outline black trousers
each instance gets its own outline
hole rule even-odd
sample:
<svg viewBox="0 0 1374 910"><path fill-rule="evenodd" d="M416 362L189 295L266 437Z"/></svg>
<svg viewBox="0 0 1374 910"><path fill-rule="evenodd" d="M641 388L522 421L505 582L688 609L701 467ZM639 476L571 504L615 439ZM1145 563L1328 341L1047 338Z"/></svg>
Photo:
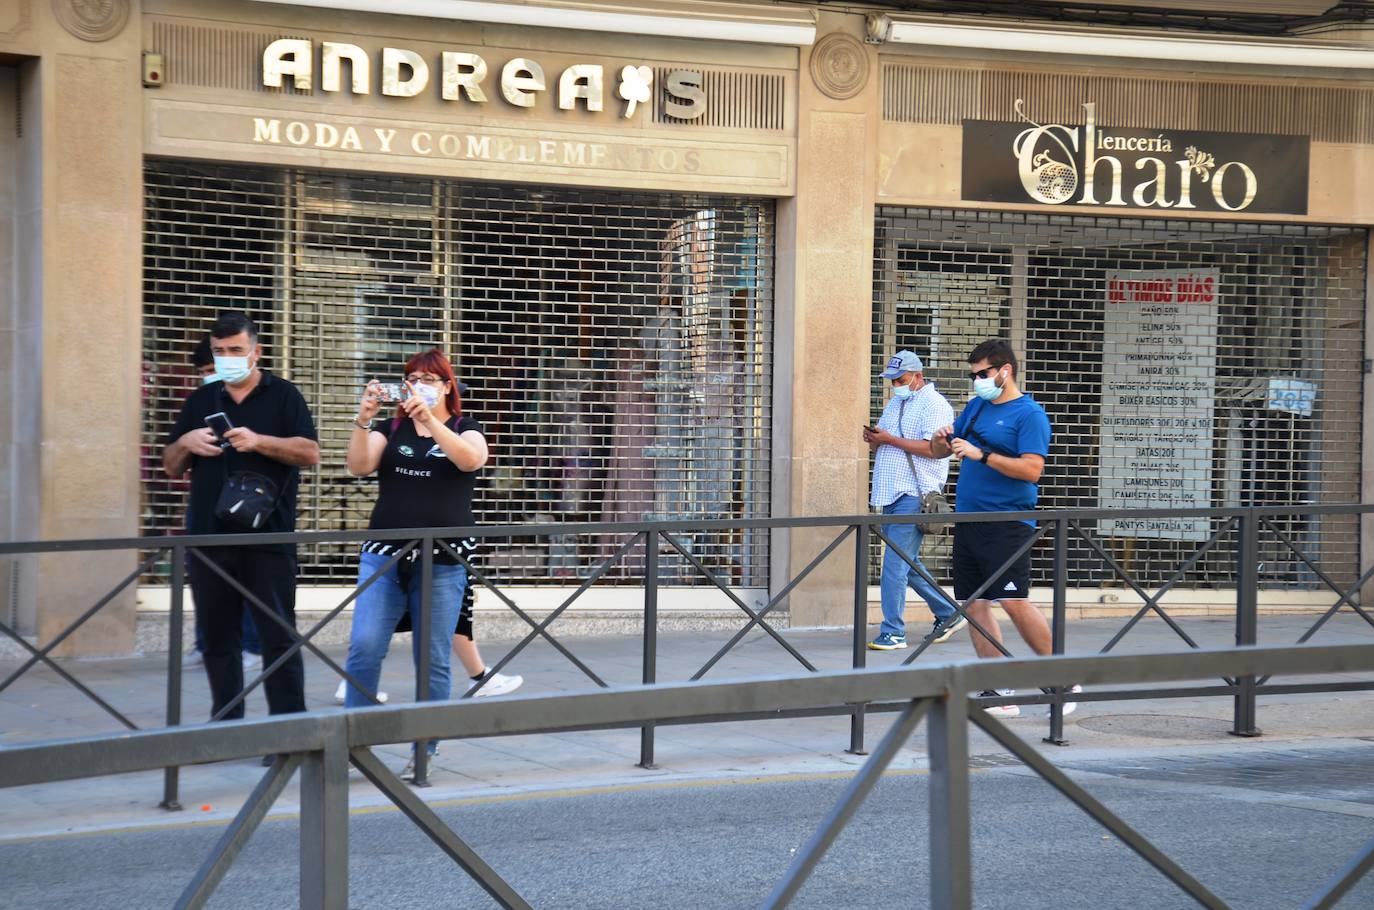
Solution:
<svg viewBox="0 0 1374 910"><path fill-rule="evenodd" d="M241 692L244 686L242 657L242 610L253 609L261 640L264 667L269 666L289 648L293 639L286 629L245 600L241 593L195 557L190 579L198 624L202 629L205 648L203 656L213 702L212 714L218 712ZM295 630L296 557L292 553L236 547L200 551ZM266 679L263 684L271 715L305 711L303 658L299 651ZM242 702L227 713L223 719L241 719L245 713Z"/></svg>

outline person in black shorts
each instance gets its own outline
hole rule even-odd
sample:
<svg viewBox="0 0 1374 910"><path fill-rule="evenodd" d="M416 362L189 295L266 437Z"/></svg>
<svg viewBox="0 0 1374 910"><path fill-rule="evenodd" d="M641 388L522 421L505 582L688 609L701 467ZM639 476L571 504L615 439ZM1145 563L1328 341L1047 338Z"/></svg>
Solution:
<svg viewBox="0 0 1374 910"><path fill-rule="evenodd" d="M1050 423L1043 407L1017 387L1017 361L1009 342L992 338L978 345L968 356L974 396L951 425L935 432L931 447L934 455L951 454L962 461L956 488L956 512L1027 512L1035 509L1051 436ZM1000 644L1002 635L992 609L994 602L1000 605L1034 653L1047 656L1052 650L1051 630L1045 618L1029 599L1031 558L1029 548L985 587L985 582L1035 534L1034 521L956 523L952 559L953 579L957 598L963 602L981 589L981 595L967 605L967 616ZM992 642L975 631L970 636L979 658L994 658L1002 654ZM1019 706L1007 705L986 709L999 716L1019 716ZM1071 713L1077 704L1064 704L1064 713ZM987 696L1014 694L986 691Z"/></svg>

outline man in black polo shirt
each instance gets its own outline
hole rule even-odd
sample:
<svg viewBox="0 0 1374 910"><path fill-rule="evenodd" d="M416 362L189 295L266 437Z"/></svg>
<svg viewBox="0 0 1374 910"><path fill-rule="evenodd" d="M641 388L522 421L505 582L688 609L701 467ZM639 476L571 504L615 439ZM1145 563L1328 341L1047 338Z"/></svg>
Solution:
<svg viewBox="0 0 1374 910"><path fill-rule="evenodd" d="M219 379L192 392L167 439L162 461L168 476L179 477L191 469L190 534L234 533L216 517L216 506L227 477L237 471L251 471L273 480L279 492L273 511L257 530L263 533L291 532L295 527L299 467L319 464L320 454L314 423L305 400L293 384L258 368L262 352L254 322L241 312L223 312L211 330L211 346ZM241 617L245 604L240 594L211 569L199 564L189 577L205 645L204 660L216 714L243 689ZM296 555L294 545L247 545L203 550L205 555L290 625L295 626ZM305 711L303 662L299 651L263 683L271 714ZM264 666L270 665L291 646L291 633L269 617L258 616ZM224 434L224 448L204 419L219 411L227 416L233 427ZM240 704L226 714L225 719L243 718L245 708Z"/></svg>

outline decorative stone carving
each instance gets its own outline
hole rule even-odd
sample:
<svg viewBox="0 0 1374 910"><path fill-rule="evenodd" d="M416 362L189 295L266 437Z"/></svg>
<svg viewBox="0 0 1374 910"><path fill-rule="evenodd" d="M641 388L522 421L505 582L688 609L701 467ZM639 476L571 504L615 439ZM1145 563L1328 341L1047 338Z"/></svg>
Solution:
<svg viewBox="0 0 1374 910"><path fill-rule="evenodd" d="M818 41L813 47L810 59L810 70L812 78L818 88L829 97L839 100L852 98L864 89L868 82L870 65L866 48L859 40L845 33L831 33Z"/></svg>
<svg viewBox="0 0 1374 910"><path fill-rule="evenodd" d="M129 0L52 0L52 9L58 21L71 34L85 41L98 42L112 38L121 32L127 23L130 11Z"/></svg>
<svg viewBox="0 0 1374 910"><path fill-rule="evenodd" d="M0 11L0 40L10 40L27 31L31 24L30 0L19 0L11 4L9 9Z"/></svg>

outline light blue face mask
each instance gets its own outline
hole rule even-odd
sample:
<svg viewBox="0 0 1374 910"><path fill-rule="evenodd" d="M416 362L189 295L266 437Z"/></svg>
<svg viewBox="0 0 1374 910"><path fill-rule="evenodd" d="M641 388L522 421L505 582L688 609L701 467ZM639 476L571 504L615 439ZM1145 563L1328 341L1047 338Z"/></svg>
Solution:
<svg viewBox="0 0 1374 910"><path fill-rule="evenodd" d="M202 385L207 385L214 382L219 381L221 377L217 373L211 373L203 375L202 380Z"/></svg>
<svg viewBox="0 0 1374 910"><path fill-rule="evenodd" d="M893 387L892 393L894 398L901 400L909 399L914 393L909 383L907 384Z"/></svg>
<svg viewBox="0 0 1374 910"><path fill-rule="evenodd" d="M973 380L973 389L975 394L980 398L986 401L992 401L999 397L1002 391L997 385L994 377L990 376Z"/></svg>
<svg viewBox="0 0 1374 910"><path fill-rule="evenodd" d="M228 356L214 355L215 374L227 384L232 385L238 384L250 376L252 371L248 356Z"/></svg>

